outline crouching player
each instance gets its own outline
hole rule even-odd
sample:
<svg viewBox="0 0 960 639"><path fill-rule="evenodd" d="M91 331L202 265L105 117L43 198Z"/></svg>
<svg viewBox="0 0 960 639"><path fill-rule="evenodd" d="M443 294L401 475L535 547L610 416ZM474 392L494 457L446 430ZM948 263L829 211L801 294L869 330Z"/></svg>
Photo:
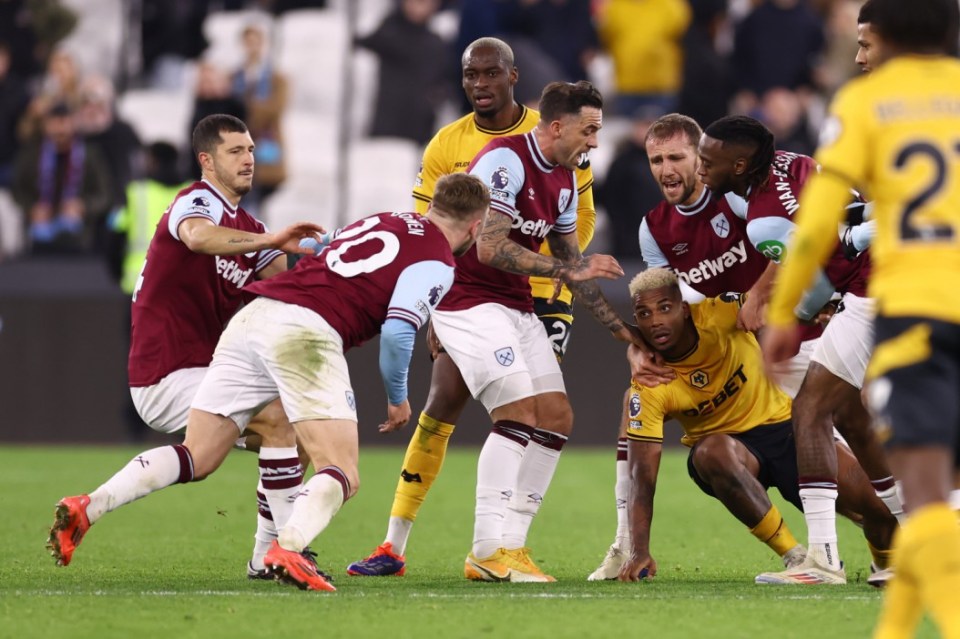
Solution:
<svg viewBox="0 0 960 639"><path fill-rule="evenodd" d="M798 490L796 453L791 422L791 399L764 375L761 351L753 335L737 328L738 303L713 297L693 306L683 302L677 278L672 271L656 267L637 275L630 284L636 320L643 336L677 374L675 381L651 389L634 384L628 397L629 472L632 486L628 506L630 522L630 555L618 574L621 581L632 581L656 574L656 563L650 553L650 534L654 495L662 448L664 420L676 418L685 432L681 442L690 447L687 470L696 484L707 494L719 500L752 534L776 552L787 566L798 562L805 554L767 494L767 488L776 487L784 498L802 511ZM897 522L877 496L850 451L844 445L837 445L840 478L838 510L863 524L864 534L873 547L887 551Z"/></svg>

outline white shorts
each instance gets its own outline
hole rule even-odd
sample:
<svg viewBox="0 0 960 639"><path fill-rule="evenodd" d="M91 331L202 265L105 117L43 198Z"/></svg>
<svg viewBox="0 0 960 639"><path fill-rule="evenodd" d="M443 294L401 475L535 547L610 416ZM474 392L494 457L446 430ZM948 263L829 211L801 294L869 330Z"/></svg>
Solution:
<svg viewBox="0 0 960 639"><path fill-rule="evenodd" d="M840 308L829 321L810 360L822 365L835 375L858 389L862 387L866 368L872 355L874 344L874 321L876 313L876 304L873 298L860 297L846 292L842 298Z"/></svg>
<svg viewBox="0 0 960 639"><path fill-rule="evenodd" d="M536 315L511 309L499 304L487 303L466 310L450 311L434 311L432 318L434 330L442 345L459 369L473 397L482 402L488 412L503 405L548 392L566 393L560 368L543 324Z"/></svg>
<svg viewBox="0 0 960 639"><path fill-rule="evenodd" d="M241 309L229 323L221 337L206 375L197 391L192 407L231 418L243 432L253 415L279 396L289 421L295 423L311 419L325 420L332 419L357 421L356 409L341 337L320 315L303 307L260 297Z"/></svg>
<svg viewBox="0 0 960 639"><path fill-rule="evenodd" d="M795 398L801 386L806 374L812 355L820 339L814 339L801 342L798 353L790 359L778 363L773 366L774 377L778 385L791 399Z"/></svg>
<svg viewBox="0 0 960 639"><path fill-rule="evenodd" d="M154 385L146 387L130 387L130 393L135 407L140 416L151 429L164 433L174 433L184 429L187 424L188 413L199 386L208 369L204 367L182 369L172 372Z"/></svg>

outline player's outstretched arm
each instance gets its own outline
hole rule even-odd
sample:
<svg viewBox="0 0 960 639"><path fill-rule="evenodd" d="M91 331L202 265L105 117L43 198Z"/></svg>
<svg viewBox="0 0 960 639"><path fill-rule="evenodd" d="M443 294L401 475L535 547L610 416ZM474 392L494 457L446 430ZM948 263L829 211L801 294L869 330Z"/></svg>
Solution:
<svg viewBox="0 0 960 639"><path fill-rule="evenodd" d="M565 234L551 233L547 237L552 253L563 265L556 276L567 283L578 302L589 310L591 314L619 340L639 346L647 347L636 326L624 322L603 295L595 278L616 279L624 274L614 257L603 255L594 255L584 258L580 253L574 234Z"/></svg>
<svg viewBox="0 0 960 639"><path fill-rule="evenodd" d="M512 222L510 217L491 208L486 218L476 244L479 262L506 271L519 274L552 277L558 277L564 265L556 258L531 251L521 246L509 238Z"/></svg>
<svg viewBox="0 0 960 639"><path fill-rule="evenodd" d="M254 233L222 227L205 218L196 217L186 219L181 222L178 229L179 237L190 250L197 253L226 256L243 254L266 249L276 249L291 253L312 253L311 249L300 248L300 239L314 237L325 232L322 226L311 223L303 222L292 225L277 233Z"/></svg>
<svg viewBox="0 0 960 639"><path fill-rule="evenodd" d="M628 465L631 484L630 497L628 504L628 516L630 524L630 555L621 569L618 579L622 581L635 581L656 575L657 565L650 553L650 531L652 522L654 497L662 450L662 443L630 440L628 452Z"/></svg>

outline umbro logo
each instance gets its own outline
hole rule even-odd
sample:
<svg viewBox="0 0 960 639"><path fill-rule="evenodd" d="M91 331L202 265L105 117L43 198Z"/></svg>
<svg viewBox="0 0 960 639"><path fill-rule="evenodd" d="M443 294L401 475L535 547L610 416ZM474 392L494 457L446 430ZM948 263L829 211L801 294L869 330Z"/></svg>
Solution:
<svg viewBox="0 0 960 639"><path fill-rule="evenodd" d="M401 470L401 477L405 483L422 483L422 479L420 473L409 473L405 468Z"/></svg>
<svg viewBox="0 0 960 639"><path fill-rule="evenodd" d="M680 243L676 244L672 247L672 251L677 255L681 255L686 253L689 249L688 243Z"/></svg>

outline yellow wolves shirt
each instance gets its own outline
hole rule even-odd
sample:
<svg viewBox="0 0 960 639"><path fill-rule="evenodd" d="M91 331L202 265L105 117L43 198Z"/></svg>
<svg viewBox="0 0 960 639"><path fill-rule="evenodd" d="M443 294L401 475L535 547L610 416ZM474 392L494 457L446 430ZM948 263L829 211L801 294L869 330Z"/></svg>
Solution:
<svg viewBox="0 0 960 639"><path fill-rule="evenodd" d="M644 387L632 382L628 401L629 421L627 435L630 440L662 442L664 421L669 418L676 418L684 429L682 444L691 446L704 436L715 433L741 433L762 425L783 422L791 419L791 399L763 374L761 349L753 335L735 327L739 304L712 297L690 307L691 315L699 335L697 350L681 361L666 363L677 372L677 378L669 383L652 388Z"/></svg>
<svg viewBox="0 0 960 639"><path fill-rule="evenodd" d="M836 232L836 223L842 215L842 200L834 192L850 186L863 190L873 202L877 231L871 249L873 263L869 291L877 300L880 316L921 316L960 324L960 298L957 294L957 283L960 279L960 61L948 57L902 56L886 62L870 74L852 81L837 94L823 129L816 158L822 167L822 175L812 178L802 199L792 260L780 275L782 294L775 295L770 308L770 322L787 324L787 313L792 311L793 289L802 290L798 284L826 250L826 243L817 239Z"/></svg>
<svg viewBox="0 0 960 639"><path fill-rule="evenodd" d="M478 126L472 113L466 115L439 130L426 147L413 191L414 202L417 212L425 213L430 202L438 179L444 175L465 171L478 152L493 138L526 133L532 130L540 120L538 111L521 106L522 112L520 119L512 127L502 130L489 130ZM596 219L592 190L593 178L588 162L585 167L576 171L578 190L577 232L579 249L583 252L593 237ZM552 280L540 277L530 277L530 284L533 297L547 299L551 297L554 289ZM572 297L570 291L565 287L558 300L569 304ZM544 241L540 252L550 255L549 246Z"/></svg>

